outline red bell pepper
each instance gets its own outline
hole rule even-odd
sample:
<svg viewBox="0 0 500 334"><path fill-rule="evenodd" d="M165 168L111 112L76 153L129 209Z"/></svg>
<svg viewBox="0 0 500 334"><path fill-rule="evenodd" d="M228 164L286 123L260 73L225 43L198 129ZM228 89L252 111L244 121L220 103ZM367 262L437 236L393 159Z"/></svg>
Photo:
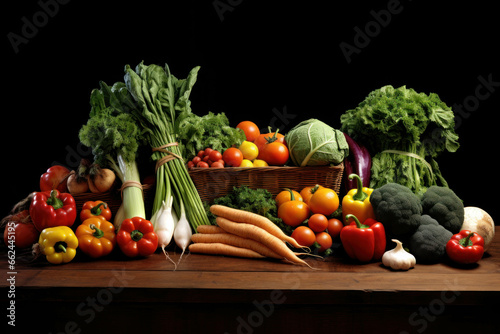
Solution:
<svg viewBox="0 0 500 334"><path fill-rule="evenodd" d="M379 222L374 219L370 218L367 219L361 224L357 217L351 214L346 215L346 220L353 218L354 221L349 225L343 227L340 234L341 241L345 251L350 258L363 262L368 262L372 260L380 260L385 251L386 245L386 239L384 226Z"/></svg>
<svg viewBox="0 0 500 334"><path fill-rule="evenodd" d="M70 193L61 193L55 189L51 191L38 192L33 196L29 211L33 223L37 230L41 232L44 229L50 227L65 226L71 227L74 223L77 215L76 204L74 199Z"/></svg>
<svg viewBox="0 0 500 334"><path fill-rule="evenodd" d="M116 237L116 240L119 247L124 254L129 257L147 256L154 253L158 247L158 237L154 230L153 224L148 220L138 217L134 217L132 218L123 220Z"/></svg>
<svg viewBox="0 0 500 334"><path fill-rule="evenodd" d="M70 170L63 166L55 165L47 169L46 173L42 174L40 180L40 189L43 193L43 191L51 191L52 189L56 189L62 193L67 192L67 184L65 180L68 176L70 174Z"/></svg>
<svg viewBox="0 0 500 334"><path fill-rule="evenodd" d="M450 240L446 243L446 251L449 258L455 262L463 264L470 264L478 262L482 257L484 253L484 239L478 234L474 232L467 230L463 230L458 233L452 236Z"/></svg>

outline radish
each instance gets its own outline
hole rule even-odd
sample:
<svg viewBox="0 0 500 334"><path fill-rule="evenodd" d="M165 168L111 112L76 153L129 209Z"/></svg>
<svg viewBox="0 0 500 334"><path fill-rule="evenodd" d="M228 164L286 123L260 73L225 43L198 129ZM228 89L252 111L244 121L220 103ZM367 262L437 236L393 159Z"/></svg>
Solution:
<svg viewBox="0 0 500 334"><path fill-rule="evenodd" d="M185 209L182 200L180 204L181 206L181 214L178 222L174 231L174 238L176 245L180 247L182 251L181 255L178 261L178 265L179 264L186 249L191 241L192 233L191 227L185 213Z"/></svg>
<svg viewBox="0 0 500 334"><path fill-rule="evenodd" d="M165 249L170 243L175 230L176 220L174 217L175 214L172 210L173 196L171 196L166 200L168 202L162 201L162 207L157 211L161 211L155 219L155 231L158 237L158 244L161 248L167 259L173 263L176 269L176 264L168 255Z"/></svg>

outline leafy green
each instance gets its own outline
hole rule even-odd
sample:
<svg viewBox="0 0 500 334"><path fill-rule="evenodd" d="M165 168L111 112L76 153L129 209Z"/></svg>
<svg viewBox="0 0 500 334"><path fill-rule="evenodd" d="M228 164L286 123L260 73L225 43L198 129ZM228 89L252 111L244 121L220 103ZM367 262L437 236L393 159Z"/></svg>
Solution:
<svg viewBox="0 0 500 334"><path fill-rule="evenodd" d="M286 234L291 235L293 228L283 223L281 219L277 217L277 210L276 203L272 195L268 190L259 188L254 190L245 185L234 187L232 191L225 195L214 199L211 204L217 204L252 212L266 217L283 230ZM209 219L213 225L216 217L209 211L209 205L205 206Z"/></svg>
<svg viewBox="0 0 500 334"><path fill-rule="evenodd" d="M178 131L178 141L182 142L181 149L181 154L186 159L190 159L196 155L198 151L202 150L208 147L221 152L225 149L234 145L239 146L246 138L243 131L229 126L229 120L224 113L215 114L210 112L201 117L193 113L186 113L180 116Z"/></svg>
<svg viewBox="0 0 500 334"><path fill-rule="evenodd" d="M444 152L454 152L459 148L458 137L455 131L454 113L435 93L425 94L403 86L397 88L387 85L370 93L356 108L348 110L341 116L341 130L367 147L372 155L372 171L370 187L376 188L390 182L396 182L406 186L416 193L424 193L428 187L434 185L448 186L441 173L436 158Z"/></svg>
<svg viewBox="0 0 500 334"><path fill-rule="evenodd" d="M333 164L336 165L342 162L349 151L347 142L342 132L333 128L325 123L316 119L309 119L300 123L293 128L286 134L285 139L289 148L291 161L297 166L317 166Z"/></svg>

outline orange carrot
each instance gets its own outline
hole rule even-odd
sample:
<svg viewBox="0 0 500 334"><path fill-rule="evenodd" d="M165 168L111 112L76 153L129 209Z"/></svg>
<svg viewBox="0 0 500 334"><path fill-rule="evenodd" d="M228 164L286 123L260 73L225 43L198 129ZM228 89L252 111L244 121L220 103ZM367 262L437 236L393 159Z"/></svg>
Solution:
<svg viewBox="0 0 500 334"><path fill-rule="evenodd" d="M213 225L200 225L198 226L197 227L197 232L200 233L212 234L215 233L225 233L225 231L221 228L219 226Z"/></svg>
<svg viewBox="0 0 500 334"><path fill-rule="evenodd" d="M263 229L282 240L282 241L287 242L296 248L308 248L297 243L295 239L285 234L279 227L266 217L247 211L233 208L222 205L211 205L210 210L214 215L228 219L234 222L251 224L259 227Z"/></svg>
<svg viewBox="0 0 500 334"><path fill-rule="evenodd" d="M275 252L283 258L293 263L305 265L311 267L307 262L297 257L295 253L290 250L282 240L263 229L254 225L246 223L237 223L222 217L217 217L216 220L217 224L227 232L237 235L244 238L249 238L257 241L265 245Z"/></svg>
<svg viewBox="0 0 500 334"><path fill-rule="evenodd" d="M225 244L219 243L194 243L189 246L189 251L192 253L198 253L207 254L222 255L239 257L250 258L264 258L264 256L252 250L244 248L237 247Z"/></svg>
<svg viewBox="0 0 500 334"><path fill-rule="evenodd" d="M198 233L193 235L191 239L194 243L220 243L229 245L237 247L250 249L266 257L280 259L284 258L261 243L252 239L244 238L234 234L228 233L220 233L208 234Z"/></svg>

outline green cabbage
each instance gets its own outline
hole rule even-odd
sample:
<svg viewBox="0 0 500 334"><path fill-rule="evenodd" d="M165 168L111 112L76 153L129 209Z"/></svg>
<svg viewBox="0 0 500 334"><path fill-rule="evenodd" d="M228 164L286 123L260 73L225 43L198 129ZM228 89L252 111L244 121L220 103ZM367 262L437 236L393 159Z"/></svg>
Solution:
<svg viewBox="0 0 500 334"><path fill-rule="evenodd" d="M337 165L341 163L348 154L349 150L347 142L342 132L333 128L325 123L316 119L309 119L300 123L293 128L286 134L285 139L288 146L292 162L297 166L310 166Z"/></svg>

